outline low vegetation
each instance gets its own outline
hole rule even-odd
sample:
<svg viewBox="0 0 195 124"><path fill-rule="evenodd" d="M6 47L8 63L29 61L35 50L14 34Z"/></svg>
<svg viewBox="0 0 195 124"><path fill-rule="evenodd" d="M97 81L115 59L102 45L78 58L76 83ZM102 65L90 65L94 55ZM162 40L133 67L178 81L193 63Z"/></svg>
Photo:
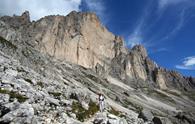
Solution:
<svg viewBox="0 0 195 124"><path fill-rule="evenodd" d="M0 89L0 93L3 94L8 94L9 95L11 99L16 98L18 101L19 102L21 103L26 101L28 98L19 94L15 92L2 89Z"/></svg>
<svg viewBox="0 0 195 124"><path fill-rule="evenodd" d="M99 110L98 105L96 105L96 103L92 101L89 102L89 106L88 110L84 109L80 103L79 102L75 102L75 100L72 105L72 112L76 114L77 119L82 122L85 122L83 121L93 115Z"/></svg>
<svg viewBox="0 0 195 124"><path fill-rule="evenodd" d="M112 106L111 108L108 112L114 115L119 116L120 116L121 113L113 108Z"/></svg>

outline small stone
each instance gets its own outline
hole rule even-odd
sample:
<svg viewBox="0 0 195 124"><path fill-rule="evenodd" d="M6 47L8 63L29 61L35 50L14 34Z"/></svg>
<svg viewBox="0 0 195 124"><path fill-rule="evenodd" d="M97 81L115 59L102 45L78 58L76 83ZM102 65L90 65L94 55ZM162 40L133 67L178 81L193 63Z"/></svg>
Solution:
<svg viewBox="0 0 195 124"><path fill-rule="evenodd" d="M150 110L144 108L138 116L138 118L141 118L145 121L152 121L153 117L154 117Z"/></svg>
<svg viewBox="0 0 195 124"><path fill-rule="evenodd" d="M10 96L7 94L0 94L0 105L10 102L9 101Z"/></svg>
<svg viewBox="0 0 195 124"><path fill-rule="evenodd" d="M8 69L6 70L6 74L16 77L18 73L16 70Z"/></svg>

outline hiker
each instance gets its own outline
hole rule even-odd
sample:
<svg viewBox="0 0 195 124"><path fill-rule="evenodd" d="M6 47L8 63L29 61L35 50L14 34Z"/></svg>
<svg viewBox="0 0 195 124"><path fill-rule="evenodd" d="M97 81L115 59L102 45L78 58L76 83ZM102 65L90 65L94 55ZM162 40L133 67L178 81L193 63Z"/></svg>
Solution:
<svg viewBox="0 0 195 124"><path fill-rule="evenodd" d="M103 94L100 93L99 96L99 106L100 112L103 112L105 108L105 106L103 105L105 105L104 101L104 97Z"/></svg>

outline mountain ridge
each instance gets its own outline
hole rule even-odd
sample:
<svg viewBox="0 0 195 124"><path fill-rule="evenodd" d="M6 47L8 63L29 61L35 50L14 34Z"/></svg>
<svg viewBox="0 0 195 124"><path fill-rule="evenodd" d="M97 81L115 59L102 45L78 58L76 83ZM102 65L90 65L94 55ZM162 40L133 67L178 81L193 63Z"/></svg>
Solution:
<svg viewBox="0 0 195 124"><path fill-rule="evenodd" d="M97 16L74 11L67 16L46 16L37 21L29 22L30 17L27 11L22 16L6 17L0 17L0 81L1 85L0 94L2 101L0 99L0 107L2 112L0 122L5 123L11 122L16 123L22 122L24 119L26 123L59 123L78 124L83 123L90 124L94 124L98 121L102 120L106 123L111 122L114 124L114 120L120 120L124 115L126 123L131 124L131 123L138 124L155 123L154 118L165 124L171 124L181 122L185 124L191 124L195 123L194 114L195 103L193 95L195 80L191 78L184 77L176 71L170 71L160 67L150 59L145 48L140 45L136 45L130 50L126 49L122 38L113 34L106 29L100 22L97 24ZM98 102L96 98L101 91L105 95L107 104L106 113L98 113L96 103Z"/></svg>
<svg viewBox="0 0 195 124"><path fill-rule="evenodd" d="M122 38L111 33L103 26L98 18L95 13L85 12L86 13L73 11L66 16L47 16L40 19L36 21L30 22L30 15L28 11L25 11L21 16L17 16L9 17L5 16L0 19L5 23L12 27L17 29L11 33L5 29L1 28L0 36L2 36L8 40L18 40L28 44L35 48L42 53L47 54L53 57L61 60L65 60L88 68L92 68L98 70L97 66L103 69L106 73L111 73L113 72L106 72L111 69L111 71L116 69L110 66L115 58L120 58L124 60L123 62L120 62L120 67L126 66L125 69L119 68L120 73L126 72L120 76L125 75L127 76L124 78L139 78L150 83L150 81L159 88L166 89L170 87L173 88L175 87L184 90L190 90L195 86L195 82L186 77L175 71L170 71L164 68L158 66L148 57L146 49L142 46L138 45L129 50L125 47L124 42ZM121 58L121 56L123 53L126 58ZM14 20L18 20L15 24ZM173 79L176 78L176 81Z"/></svg>

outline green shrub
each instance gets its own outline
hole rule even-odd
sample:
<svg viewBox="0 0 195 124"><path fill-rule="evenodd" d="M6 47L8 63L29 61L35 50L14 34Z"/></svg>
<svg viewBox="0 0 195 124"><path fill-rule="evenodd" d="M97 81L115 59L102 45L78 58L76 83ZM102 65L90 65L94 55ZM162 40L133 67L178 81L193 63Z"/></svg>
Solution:
<svg viewBox="0 0 195 124"><path fill-rule="evenodd" d="M2 89L0 89L0 93L3 94L9 94L10 98L16 98L18 101L19 102L21 103L26 101L28 98L19 94L15 92Z"/></svg>
<svg viewBox="0 0 195 124"><path fill-rule="evenodd" d="M86 117L85 111L86 111L79 102L77 102L73 101L72 106L72 112L76 114L77 119L83 122Z"/></svg>
<svg viewBox="0 0 195 124"><path fill-rule="evenodd" d="M97 104L91 101L89 102L89 106L88 110L84 109L80 103L78 102L73 101L72 106L72 112L76 114L77 119L82 122L84 122L84 120L95 114L99 109L98 105L95 105Z"/></svg>
<svg viewBox="0 0 195 124"><path fill-rule="evenodd" d="M9 94L9 92L10 91L6 90L0 88L0 93L3 94Z"/></svg>
<svg viewBox="0 0 195 124"><path fill-rule="evenodd" d="M89 103L89 107L88 111L89 115L94 115L97 111L98 113L99 107L95 102L91 101Z"/></svg>
<svg viewBox="0 0 195 124"><path fill-rule="evenodd" d="M11 98L15 98L18 99L18 100L20 103L25 102L28 98L19 94L15 92L10 92L10 94L9 94Z"/></svg>

